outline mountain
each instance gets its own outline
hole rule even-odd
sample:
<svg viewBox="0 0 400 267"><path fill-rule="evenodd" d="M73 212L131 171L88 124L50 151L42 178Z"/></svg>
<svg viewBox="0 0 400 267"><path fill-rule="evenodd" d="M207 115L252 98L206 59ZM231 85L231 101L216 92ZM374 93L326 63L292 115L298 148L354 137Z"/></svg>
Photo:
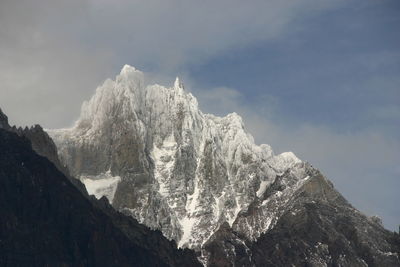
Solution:
<svg viewBox="0 0 400 267"><path fill-rule="evenodd" d="M7 117L0 111L0 249L0 266L199 266L194 254L188 250L178 250L175 243L167 240L159 231L153 231L142 225L132 218L121 214L113 209L104 198L99 201L86 195L75 186L51 161L37 153L33 149L35 143L8 125ZM54 152L55 147L51 150L47 142L39 142L41 134L39 128L33 127L31 133L24 132L39 144L38 150L49 149Z"/></svg>
<svg viewBox="0 0 400 267"><path fill-rule="evenodd" d="M72 128L47 131L57 145L62 163L67 166L72 174L84 183L89 193L99 197L106 196L114 208L134 218L153 229L158 229L168 238L177 241L180 247L188 247L196 250L203 264L211 266L283 266L287 265L334 266L383 266L399 266L397 239L394 234L384 229L376 219L367 217L355 209L335 190L333 186L319 171L290 152L275 155L269 145L256 145L251 135L246 132L242 119L235 113L222 117L201 113L197 101L184 87L178 78L172 87L157 85L146 85L144 74L133 67L125 65L115 80L107 80L97 88L93 97L83 104L80 117Z"/></svg>

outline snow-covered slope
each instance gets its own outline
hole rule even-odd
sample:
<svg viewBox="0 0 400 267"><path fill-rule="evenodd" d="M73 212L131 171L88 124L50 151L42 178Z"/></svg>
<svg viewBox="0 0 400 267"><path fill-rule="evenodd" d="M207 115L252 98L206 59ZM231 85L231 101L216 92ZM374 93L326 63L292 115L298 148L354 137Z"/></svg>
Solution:
<svg viewBox="0 0 400 267"><path fill-rule="evenodd" d="M178 77L172 87L144 84L143 73L130 66L125 65L115 80L106 80L102 86L98 87L94 96L82 106L81 116L73 128L48 131L58 146L61 159L70 168L71 172L89 186L89 192L95 186L104 184L106 188L118 183L113 201L114 206L130 214L142 222L152 227L161 229L166 236L177 241L180 246L199 248L222 223L227 222L232 226L240 212L245 210L253 202L262 197L267 187L274 181L277 176L289 171L293 172L290 189L297 187L307 176L304 172L304 164L291 152L275 155L269 145L255 146L252 136L245 131L242 119L235 113L222 117L204 114L199 110L197 100L185 90ZM245 233L253 238L267 230L271 223L262 223L262 226L249 225L249 229L242 229ZM97 198L103 193L108 196L115 190L95 188ZM103 183L105 177L121 177ZM269 217L265 220L272 223L275 218Z"/></svg>

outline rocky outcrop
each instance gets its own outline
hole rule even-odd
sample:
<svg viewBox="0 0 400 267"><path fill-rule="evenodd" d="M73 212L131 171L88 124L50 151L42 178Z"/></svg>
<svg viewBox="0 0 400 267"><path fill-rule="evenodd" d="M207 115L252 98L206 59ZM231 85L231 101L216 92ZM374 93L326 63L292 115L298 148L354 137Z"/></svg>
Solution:
<svg viewBox="0 0 400 267"><path fill-rule="evenodd" d="M104 203L86 197L47 159L34 152L29 139L12 132L0 128L0 266L199 266L193 253L187 250L183 251L176 249L176 244L165 239L160 232L150 230L133 219L118 213Z"/></svg>

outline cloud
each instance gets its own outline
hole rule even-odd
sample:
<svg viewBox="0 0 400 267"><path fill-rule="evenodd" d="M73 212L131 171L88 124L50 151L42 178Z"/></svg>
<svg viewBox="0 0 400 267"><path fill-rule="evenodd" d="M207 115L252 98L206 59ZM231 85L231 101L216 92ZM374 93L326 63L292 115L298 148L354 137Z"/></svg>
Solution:
<svg viewBox="0 0 400 267"><path fill-rule="evenodd" d="M235 104L239 102L242 95L239 91L226 87L218 87L211 90L194 90L193 92L198 98L199 104L203 110L209 113L222 116L229 112L234 112Z"/></svg>
<svg viewBox="0 0 400 267"><path fill-rule="evenodd" d="M36 123L40 123L47 127L60 127L72 123L73 119L78 115L80 104L91 95L95 88L103 79L114 76L125 63L131 64L148 72L173 74L183 72L190 65L202 64L217 54L230 53L235 48L249 46L259 41L273 40L295 30L301 18L311 16L321 11L337 6L342 1L315 0L293 1L257 0L250 3L238 0L206 1L164 1L160 0L142 1L112 1L86 0L52 1L48 0L32 1L25 0L19 1L5 0L0 2L0 104L16 124L22 125Z"/></svg>
<svg viewBox="0 0 400 267"><path fill-rule="evenodd" d="M80 16L79 11L80 1L43 1L39 3L31 1L1 1L0 6L0 59L0 105L8 113L12 123L19 125L28 125L39 122L45 126L59 127L71 122L71 116L77 116L83 98L87 98L104 77L108 69L107 54L89 50L77 40L72 39L62 29L62 24L72 20L71 25L75 17ZM59 25L59 31L51 30L55 25Z"/></svg>
<svg viewBox="0 0 400 267"><path fill-rule="evenodd" d="M371 110L371 116L382 120L395 120L400 121L400 106L392 105L388 105L386 106L380 106Z"/></svg>
<svg viewBox="0 0 400 267"><path fill-rule="evenodd" d="M188 64L198 64L218 53L227 53L233 48L248 45L261 40L269 40L277 38L294 27L286 27L291 23L305 15L310 16L319 11L338 5L339 0L334 4L330 1L321 1L311 0L299 1L257 0L250 3L238 0L206 1L171 1L154 0L150 1L92 1L89 14L91 20L96 26L96 30L102 33L95 36L90 36L91 42L101 43L127 51L131 50L131 55L123 54L133 62L146 63L152 65L159 65L163 68L169 69Z"/></svg>

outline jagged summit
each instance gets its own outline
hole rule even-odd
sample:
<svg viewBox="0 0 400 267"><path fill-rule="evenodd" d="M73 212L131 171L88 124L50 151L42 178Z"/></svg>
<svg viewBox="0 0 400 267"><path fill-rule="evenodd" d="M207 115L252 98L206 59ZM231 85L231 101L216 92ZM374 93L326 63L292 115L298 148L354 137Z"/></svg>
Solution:
<svg viewBox="0 0 400 267"><path fill-rule="evenodd" d="M305 201L318 201L338 206L352 214L354 210L347 202L338 200L340 195L313 167L299 159L291 152L275 155L269 145L256 145L252 136L247 132L240 116L234 112L223 117L202 113L194 96L185 90L178 77L171 88L158 85L145 85L144 73L126 65L114 80L107 80L97 88L93 97L83 104L80 117L73 128L48 131L57 145L61 160L70 170L72 174L84 182L90 194L108 197L114 208L132 216L153 229L159 229L167 238L176 240L180 247L190 247L199 252L205 263L221 256L211 251L210 246L221 248L225 257L231 263L239 257L252 262L252 252L248 245L273 228L289 212L297 213L292 209L299 198L305 197ZM369 232L367 228L361 226L360 233Z"/></svg>
<svg viewBox="0 0 400 267"><path fill-rule="evenodd" d="M139 71L135 68L135 67L128 64L125 64L121 70L120 74L122 74L132 72L141 72Z"/></svg>
<svg viewBox="0 0 400 267"><path fill-rule="evenodd" d="M84 182L88 179L103 179L105 188L92 189L96 191L116 192L112 203L119 209L130 213L141 221L155 228L159 228L170 238L177 240L181 246L200 246L221 222L227 221L232 225L240 211L244 210L273 178L296 164L300 166L305 164L294 156L288 157L284 154L275 156L269 145L256 146L252 136L246 132L241 116L233 112L222 118L199 111L197 100L190 93L182 90L174 90L158 85L145 85L143 73L126 64L115 80L108 80L101 86L97 88L94 96L82 106L81 115L73 129L49 130L58 146L61 158L75 176L81 177ZM196 231L206 223L212 222L213 227L206 227L201 234ZM174 84L174 89L184 89L178 77ZM153 198L161 204L154 208L147 198ZM128 194L134 199L127 200L125 193L128 187L132 189ZM141 180L142 187L138 192L138 187L132 185ZM303 179L306 175L300 174L295 179ZM121 187L128 179L131 184ZM207 198L211 204L204 202Z"/></svg>
<svg viewBox="0 0 400 267"><path fill-rule="evenodd" d="M128 65L124 65L116 79L123 80L135 83L143 83L144 75L141 71L136 69L135 67Z"/></svg>

